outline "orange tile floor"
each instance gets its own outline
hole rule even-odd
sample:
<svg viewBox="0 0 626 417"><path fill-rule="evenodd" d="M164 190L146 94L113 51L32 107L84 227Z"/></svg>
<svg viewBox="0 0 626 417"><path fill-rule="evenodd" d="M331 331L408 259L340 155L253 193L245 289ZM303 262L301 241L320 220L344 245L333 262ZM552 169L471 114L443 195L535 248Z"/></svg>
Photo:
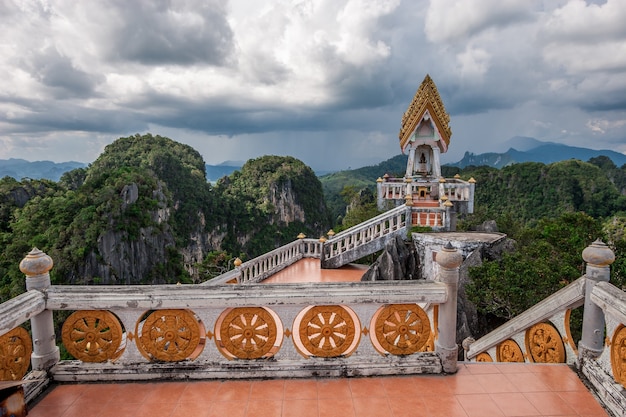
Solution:
<svg viewBox="0 0 626 417"><path fill-rule="evenodd" d="M377 377L371 378L313 379L222 381L202 381L59 385L50 390L29 412L29 417L109 417L292 417L393 417L406 416L443 417L535 416L586 417L608 416L572 370L565 365L489 364L460 363L456 375Z"/></svg>

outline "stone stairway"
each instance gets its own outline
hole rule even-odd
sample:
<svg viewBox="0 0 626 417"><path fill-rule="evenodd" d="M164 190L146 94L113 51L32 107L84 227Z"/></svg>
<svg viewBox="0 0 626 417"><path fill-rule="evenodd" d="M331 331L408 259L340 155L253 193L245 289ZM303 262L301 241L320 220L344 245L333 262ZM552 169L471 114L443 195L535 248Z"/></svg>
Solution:
<svg viewBox="0 0 626 417"><path fill-rule="evenodd" d="M363 257L383 249L386 243L399 235L407 235L407 222L410 218L410 208L402 205L342 232L324 242L321 253L321 267L325 269L330 268L338 268Z"/></svg>

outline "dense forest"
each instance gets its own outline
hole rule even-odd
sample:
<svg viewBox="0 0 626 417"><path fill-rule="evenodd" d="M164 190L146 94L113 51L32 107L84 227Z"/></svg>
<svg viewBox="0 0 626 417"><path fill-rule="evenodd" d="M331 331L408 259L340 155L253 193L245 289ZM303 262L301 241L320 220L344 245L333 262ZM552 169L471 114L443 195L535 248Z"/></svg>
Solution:
<svg viewBox="0 0 626 417"><path fill-rule="evenodd" d="M203 159L196 150L167 138L149 135L137 135L116 140L90 166L66 172L58 182L26 179L19 181L9 177L0 179L0 303L24 290L24 279L17 265L31 247L38 247L53 257L55 264L52 274L53 283L97 284L201 282L228 270L236 257L246 260L293 240L299 232L318 238L331 227L338 231L376 215L375 180L386 173L402 177L406 166L406 156L399 155L375 166L333 173L318 178L307 165L291 157L266 156L249 161L239 170L211 185L206 179ZM499 230L513 239L513 250L470 270L472 281L465 290L481 314L500 320L509 319L583 274L582 250L599 237L617 253L612 269L612 282L620 287L626 286L626 166L617 167L608 157L596 157L588 161L570 160L547 164L528 162L497 169L488 167L442 167L444 176L476 179L475 213L459 220L459 230L478 230L485 221L495 221Z"/></svg>

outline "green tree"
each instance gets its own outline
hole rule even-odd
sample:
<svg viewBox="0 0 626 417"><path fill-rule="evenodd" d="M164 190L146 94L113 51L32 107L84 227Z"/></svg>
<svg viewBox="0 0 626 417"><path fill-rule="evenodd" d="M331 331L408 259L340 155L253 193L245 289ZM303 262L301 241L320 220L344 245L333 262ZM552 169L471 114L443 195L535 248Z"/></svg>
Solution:
<svg viewBox="0 0 626 417"><path fill-rule="evenodd" d="M465 287L468 297L483 315L490 315L507 320L519 314L584 274L584 264L581 257L582 251L595 239L602 236L601 223L583 213L567 213L555 219L542 219L536 226L523 228L517 235L517 243L515 252L503 254L501 259L489 260L477 267L470 269L471 282Z"/></svg>

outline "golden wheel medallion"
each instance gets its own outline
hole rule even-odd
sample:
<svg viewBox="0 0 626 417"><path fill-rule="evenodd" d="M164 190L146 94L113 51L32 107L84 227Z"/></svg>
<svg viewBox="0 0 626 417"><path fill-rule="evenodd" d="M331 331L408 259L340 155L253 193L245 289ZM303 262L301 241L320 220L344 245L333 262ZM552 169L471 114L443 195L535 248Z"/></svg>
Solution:
<svg viewBox="0 0 626 417"><path fill-rule="evenodd" d="M502 342L497 346L496 351L497 362L525 362L523 353L521 349L517 343L513 339L509 339Z"/></svg>
<svg viewBox="0 0 626 417"><path fill-rule="evenodd" d="M563 342L561 337L557 330L551 325L547 323L538 323L530 328L526 334L526 338L527 350L534 363L565 363L565 351Z"/></svg>
<svg viewBox="0 0 626 417"><path fill-rule="evenodd" d="M431 333L430 324L428 317L422 308L416 304L396 304L383 307L375 313L372 320L375 324L371 327L375 329L373 335L380 346L387 352L396 355L407 355L420 351L428 341Z"/></svg>
<svg viewBox="0 0 626 417"><path fill-rule="evenodd" d="M626 328L624 325L620 325L615 331L611 345L611 363L614 380L626 387Z"/></svg>
<svg viewBox="0 0 626 417"><path fill-rule="evenodd" d="M23 328L17 327L0 337L0 380L4 381L21 380L28 370L30 363L30 359L32 352L32 342L29 333Z"/></svg>
<svg viewBox="0 0 626 417"><path fill-rule="evenodd" d="M361 328L357 316L347 307L336 305L327 305L325 306L311 306L304 310L302 317L298 316L294 325L299 331L294 337L297 345L305 356L335 357L351 353L360 340L360 334L356 330Z"/></svg>
<svg viewBox="0 0 626 417"><path fill-rule="evenodd" d="M116 359L123 352L120 348L122 340L123 329L117 317L108 311L96 310L83 310L72 313L65 321L62 328L62 341L68 352L75 358L84 362L103 362Z"/></svg>
<svg viewBox="0 0 626 417"><path fill-rule="evenodd" d="M195 359L200 352L201 346L201 333L203 326L190 311L179 309L167 309L153 311L142 323L138 323L138 329L141 324L137 345L142 353L147 359L167 362L180 361L190 358Z"/></svg>
<svg viewBox="0 0 626 417"><path fill-rule="evenodd" d="M282 339L278 340L278 331L282 332L282 324L276 321L271 310L260 307L239 307L225 310L218 319L215 330L217 347L228 359L255 359L273 356L280 346Z"/></svg>
<svg viewBox="0 0 626 417"><path fill-rule="evenodd" d="M493 360L489 354L485 352L482 352L476 356L476 362L493 362Z"/></svg>

